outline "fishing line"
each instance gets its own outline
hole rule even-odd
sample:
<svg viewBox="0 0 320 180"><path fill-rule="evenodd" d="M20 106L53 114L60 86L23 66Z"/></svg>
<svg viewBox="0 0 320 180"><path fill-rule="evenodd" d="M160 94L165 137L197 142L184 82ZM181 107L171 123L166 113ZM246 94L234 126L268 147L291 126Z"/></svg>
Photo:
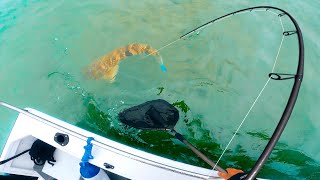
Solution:
<svg viewBox="0 0 320 180"><path fill-rule="evenodd" d="M177 39L161 47L157 49L155 50L157 51L148 54L141 59L144 59L149 56L156 53L169 46L181 40L181 38L180 38L178 39Z"/></svg>
<svg viewBox="0 0 320 180"><path fill-rule="evenodd" d="M240 129L250 113L253 108L263 92L268 84L271 78L272 77L269 77L263 87L260 91L258 95L255 99L253 103L244 117L241 122L234 134L232 136L230 140L227 145L218 159L216 163L217 166L218 164L224 155L226 151L229 147L236 135ZM282 38L277 52L273 66L271 73L273 73L278 59L278 57L280 53L284 38L284 35L282 35ZM212 174L213 170L214 172L215 167L213 167L212 171L208 175L206 179L209 179ZM279 17L281 24L283 32L284 32L284 28L282 22L281 17ZM279 15L277 14L272 12L272 14L274 14ZM261 10L257 10L255 11L259 11ZM268 11L266 12L270 12L272 11Z"/></svg>
<svg viewBox="0 0 320 180"><path fill-rule="evenodd" d="M285 31L284 28L283 23L281 17L279 17L279 18L283 32Z"/></svg>
<svg viewBox="0 0 320 180"><path fill-rule="evenodd" d="M189 36L193 34L194 33L199 33L200 31L201 30L207 27L213 25L211 24L216 23L222 20L224 20L233 16L226 16L220 19L215 20L217 21L210 22L207 24L201 27L196 30L190 32L180 37L180 38L170 42L167 44L157 49L156 50L158 51L151 53L150 53L143 57L142 59L144 59L149 56L164 49L165 48L174 44L179 41L183 39L183 37ZM258 9L250 11L245 11L237 13L237 15L242 14L248 13L256 11L257 12L262 12L262 11L271 13L272 14L278 15L278 14L272 11L268 10L261 10ZM284 30L284 28L282 22L281 17L279 17L281 24L283 32ZM233 15L235 15L234 13Z"/></svg>
<svg viewBox="0 0 320 180"><path fill-rule="evenodd" d="M257 9L248 9L247 11L239 12L232 13L231 15L226 15L216 19L201 26L189 32L177 39L155 50L159 51L158 52L176 43L185 37L189 37L188 36L193 34L196 32L197 34L203 29L211 25L216 22L220 21L227 18L231 17L236 14L242 14L255 11L256 12L268 12L274 15L280 16L279 17L279 19L283 33L279 48L271 71L273 73L275 68L280 51L283 43L284 37L284 27L282 22L281 15L269 10L269 8L267 8L263 10ZM224 155L229 146L244 123L253 108L260 97L267 86L271 78L272 77L269 77L263 87L260 91L258 95L255 99L253 103L250 107L248 111L242 120L236 131L231 138L223 152L220 156L216 164L218 164ZM143 59L153 54L155 53L150 53L143 57ZM212 171L211 171L207 177L207 180L211 175ZM214 167L212 170L216 168Z"/></svg>
<svg viewBox="0 0 320 180"><path fill-rule="evenodd" d="M198 28L197 28L182 36L178 39L171 42L165 45L158 49L156 50L159 51L174 44L185 37L189 36L195 33L199 33L200 31L201 30L207 27L212 25L215 21L216 22L227 19L227 18L231 17L236 14L242 14L254 11L257 12L268 12L274 15L275 15L279 16L279 20L281 25L282 30L284 33L284 28L283 23L281 17L276 13L267 9L263 10L257 9L252 9L250 10L237 13L233 13L232 16L224 16L211 22L209 22ZM210 177L213 171L216 167L224 155L226 151L229 147L236 135L244 123L258 100L267 86L271 78L272 77L269 77L263 87L260 91L258 95L255 99L253 103L250 107L248 111L242 120L236 131L233 135L222 153L216 163L211 172L211 173L208 174L207 179ZM273 73L280 53L284 38L285 35L283 34L275 59L272 69L271 73ZM152 53L147 55L143 58L149 57L148 56L152 55Z"/></svg>
<svg viewBox="0 0 320 180"><path fill-rule="evenodd" d="M193 30L186 34L180 37L180 38L169 43L156 50L159 51L174 44L185 37L189 36L195 33L199 33L200 31L201 30L219 21L224 20L230 17L231 17L236 14L241 14L253 12L268 12L274 15L278 15L278 14L268 9L263 10L257 9L252 10L240 12L241 13L234 13L230 16L225 16L221 18L214 21L208 23L194 30ZM248 111L242 120L236 131L233 135L222 153L216 163L217 166L224 155L226 151L229 147L233 140L245 121L258 100L270 81L271 77L269 77L263 87L260 91L258 95L255 99L253 103L250 107ZM273 73L280 53L284 38L283 34L282 37L274 62L271 73ZM281 25L282 30L284 33L284 28L281 16L279 16L279 20ZM215 166L207 177L207 179L211 176L213 171L216 167L216 166ZM143 59L153 54L154 53L149 53L151 54L146 55Z"/></svg>
<svg viewBox="0 0 320 180"><path fill-rule="evenodd" d="M281 41L280 46L279 46L275 60L275 62L272 69L271 73L275 72L274 71L277 60L280 53L280 52L284 38L284 36L283 34Z"/></svg>
<svg viewBox="0 0 320 180"><path fill-rule="evenodd" d="M269 77L267 81L266 82L258 95L251 106L249 110L246 114L242 121L241 122L237 129L228 143L226 147L220 156L216 163L216 165L218 164L228 148L231 143L235 137L238 132L245 121L247 117L248 116L255 105L257 101L260 97L264 90L268 84L271 78ZM212 175L211 174L216 167L217 166L214 166L211 172L206 179L210 179L208 178Z"/></svg>

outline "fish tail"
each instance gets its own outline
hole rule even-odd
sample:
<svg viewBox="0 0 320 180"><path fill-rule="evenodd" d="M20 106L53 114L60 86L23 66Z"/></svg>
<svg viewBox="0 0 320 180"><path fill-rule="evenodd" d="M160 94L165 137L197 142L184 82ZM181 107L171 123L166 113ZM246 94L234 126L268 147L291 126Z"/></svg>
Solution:
<svg viewBox="0 0 320 180"><path fill-rule="evenodd" d="M84 69L83 70L85 74L89 77L93 78L94 79L99 79L100 73L101 68L99 66L99 62L96 62L94 63L88 67Z"/></svg>

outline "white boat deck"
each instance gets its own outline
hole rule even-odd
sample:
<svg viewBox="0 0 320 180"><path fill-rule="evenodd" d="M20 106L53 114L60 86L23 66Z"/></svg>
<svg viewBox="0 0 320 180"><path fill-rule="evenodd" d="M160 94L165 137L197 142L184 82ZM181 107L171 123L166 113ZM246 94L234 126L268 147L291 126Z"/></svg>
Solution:
<svg viewBox="0 0 320 180"><path fill-rule="evenodd" d="M94 159L90 160L90 163L110 172L130 179L162 179L182 179L186 180L207 179L208 174L211 174L210 179L220 179L217 175L217 171L211 171L211 170L182 163L144 152L108 139L82 129L32 109L27 110L39 117L30 117L24 114L20 113L11 132L1 156L1 160L11 157L18 153L30 148L33 143L37 138L57 148L54 154L54 156L57 161L53 167L47 163L43 167L42 172L57 179L77 180L81 177L79 171L79 162L83 155L87 138L92 137L96 140L92 141L93 146L92 153ZM30 155L27 153L1 166L0 171L13 174L17 174L40 177L38 173L33 169L34 163L30 159ZM56 133L61 133L69 135L69 144L62 146L53 140ZM111 164L115 169L108 169L104 167L104 163Z"/></svg>

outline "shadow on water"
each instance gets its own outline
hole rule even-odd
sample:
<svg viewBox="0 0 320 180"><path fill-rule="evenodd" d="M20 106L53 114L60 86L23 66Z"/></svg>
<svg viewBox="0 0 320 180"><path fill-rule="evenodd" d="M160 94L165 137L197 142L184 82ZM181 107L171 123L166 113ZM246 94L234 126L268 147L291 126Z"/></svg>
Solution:
<svg viewBox="0 0 320 180"><path fill-rule="evenodd" d="M206 168L211 168L199 158L189 149L177 140L170 133L163 131L143 131L121 125L120 129L114 125L114 118L103 112L96 104L92 97L88 96L85 104L87 112L84 118L79 122L76 125L89 131L94 132L100 135L135 148L161 156L182 162ZM320 166L311 158L299 151L290 149L286 144L279 142L276 147L268 162L259 173L259 177L280 179L284 178L297 179L317 179L320 171ZM204 128L201 118L192 118L190 121L186 115L183 121L186 128L184 136L201 151L205 153L211 160L217 160L225 147L221 147L217 140L210 135L210 131ZM241 145L238 145L236 150L228 150L219 165L223 167L232 167L248 171L254 165L256 158L250 157ZM245 134L252 137L258 141L262 141L266 143L271 137L265 133L257 132L248 132ZM183 100L171 103L178 108L182 113L186 114L190 109L188 105ZM278 168L277 164L293 170L290 175L282 169ZM197 133L197 138L194 137Z"/></svg>
<svg viewBox="0 0 320 180"><path fill-rule="evenodd" d="M211 169L208 165L183 144L177 140L170 133L163 131L140 130L121 124L116 117L117 112L111 115L100 108L93 95L78 86L79 82L74 80L72 75L66 73L55 72L48 74L48 78L59 77L64 79L64 85L69 89L73 91L82 98L83 105L87 112L82 116L76 126L123 144L151 153L164 157L185 163ZM320 165L311 158L307 156L302 152L293 149L284 143L278 142L271 156L266 164L259 173L259 177L275 179L317 179L320 171ZM180 118L183 128L181 133L202 152L215 162L223 152L223 147L213 136L210 130L206 129L203 123L203 117L199 114L190 116L191 108L186 104L184 100L171 101L172 105L179 109L180 113ZM244 149L246 148L240 144L235 148L227 150L224 156L218 164L222 167L232 167L248 171L252 168L258 157L253 157L248 154L251 154ZM264 146L268 141L270 137L266 132L245 132L237 136L249 136L255 141ZM159 96L165 92L165 86L154 89L154 93Z"/></svg>

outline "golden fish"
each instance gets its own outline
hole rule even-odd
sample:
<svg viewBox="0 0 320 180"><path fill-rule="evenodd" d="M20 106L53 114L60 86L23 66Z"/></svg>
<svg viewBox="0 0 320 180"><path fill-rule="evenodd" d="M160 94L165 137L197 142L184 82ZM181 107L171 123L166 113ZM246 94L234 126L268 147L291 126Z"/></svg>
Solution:
<svg viewBox="0 0 320 180"><path fill-rule="evenodd" d="M129 56L132 56L144 53L149 54L147 55L159 56L160 58L161 69L166 72L166 70L163 64L162 59L157 50L146 44L137 43L133 43L133 44L126 45L128 46L118 48L103 56L96 61L89 67L88 72L89 76L93 77L95 79L103 79L107 80L114 81L116 76L118 72L119 66L120 61L124 59Z"/></svg>

